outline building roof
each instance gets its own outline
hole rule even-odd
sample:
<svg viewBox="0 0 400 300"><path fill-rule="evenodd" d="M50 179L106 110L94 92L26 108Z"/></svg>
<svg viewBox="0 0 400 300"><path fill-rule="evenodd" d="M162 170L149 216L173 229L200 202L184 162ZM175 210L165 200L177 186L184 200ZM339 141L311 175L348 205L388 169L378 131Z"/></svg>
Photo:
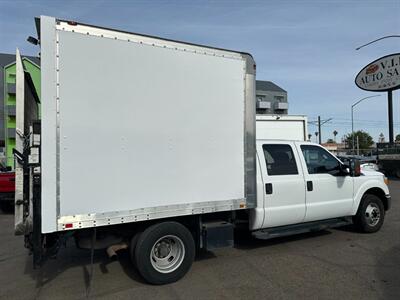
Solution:
<svg viewBox="0 0 400 300"><path fill-rule="evenodd" d="M256 80L256 90L269 91L282 92L287 93L286 91L277 85L270 81L268 81Z"/></svg>
<svg viewBox="0 0 400 300"><path fill-rule="evenodd" d="M15 56L15 54L10 54L0 53L0 67L2 68L16 61ZM40 60L38 57L28 56L22 56L22 58L26 58L30 60L34 63L40 66Z"/></svg>

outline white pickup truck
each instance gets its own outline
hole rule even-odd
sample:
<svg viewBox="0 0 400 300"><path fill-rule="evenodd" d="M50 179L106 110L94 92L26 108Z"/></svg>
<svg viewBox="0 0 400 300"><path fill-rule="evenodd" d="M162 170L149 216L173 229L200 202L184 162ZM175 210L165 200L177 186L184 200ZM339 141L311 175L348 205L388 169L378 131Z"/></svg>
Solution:
<svg viewBox="0 0 400 300"><path fill-rule="evenodd" d="M353 216L353 220L360 230L367 232L375 232L382 226L385 212L390 206L390 200L387 180L382 173L371 171L365 171L358 175L359 170L350 170L347 166L343 165L337 158L320 145L302 141L268 140L257 140L258 173L257 180L257 206L252 212L250 220L250 229L255 230L263 228L274 228L272 231L279 233L284 225L288 229L288 225L302 223L302 228L311 222L349 216ZM261 230L261 234L272 232L269 229ZM261 237L259 231L254 234Z"/></svg>
<svg viewBox="0 0 400 300"><path fill-rule="evenodd" d="M79 248L94 249L104 248L112 257L119 250L128 248L134 265L146 281L153 284L163 284L177 281L190 269L196 252L234 245L234 229L245 226L255 238L264 239L354 223L362 232L374 232L380 229L390 205L390 197L385 177L379 172L361 172L356 160L347 167L321 146L307 142L306 119L280 116L256 116L255 85L255 62L250 54L241 52L165 39L42 16L36 20L38 36L28 40L40 45L41 63L41 103L28 73L24 71L20 55L17 50L16 73L16 150L15 234L25 236L26 246L33 254L34 265L39 266L49 257L54 257L67 238L74 238Z"/></svg>

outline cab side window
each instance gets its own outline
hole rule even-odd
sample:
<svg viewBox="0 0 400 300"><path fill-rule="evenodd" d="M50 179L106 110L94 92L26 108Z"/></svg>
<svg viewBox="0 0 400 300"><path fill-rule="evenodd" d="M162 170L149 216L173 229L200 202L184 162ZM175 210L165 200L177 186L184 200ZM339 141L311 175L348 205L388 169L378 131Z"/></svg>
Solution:
<svg viewBox="0 0 400 300"><path fill-rule="evenodd" d="M315 174L328 173L333 175L338 173L340 170L340 164L337 159L334 158L332 154L331 154L326 150L320 147L311 145L301 145L301 149L306 163L309 174Z"/></svg>
<svg viewBox="0 0 400 300"><path fill-rule="evenodd" d="M267 172L269 176L278 175L293 175L298 174L298 171L295 158L292 149L290 145L284 144L264 144L263 147L264 155L266 162Z"/></svg>

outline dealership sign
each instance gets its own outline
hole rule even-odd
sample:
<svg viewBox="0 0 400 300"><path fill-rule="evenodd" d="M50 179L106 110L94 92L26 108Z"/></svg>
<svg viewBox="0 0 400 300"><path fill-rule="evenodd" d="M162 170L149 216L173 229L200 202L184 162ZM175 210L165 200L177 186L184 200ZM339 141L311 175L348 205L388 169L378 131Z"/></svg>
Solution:
<svg viewBox="0 0 400 300"><path fill-rule="evenodd" d="M398 89L400 88L400 52L395 54L388 55L374 61L365 67L360 71L356 77L355 82L358 87L364 90L371 91L386 91Z"/></svg>

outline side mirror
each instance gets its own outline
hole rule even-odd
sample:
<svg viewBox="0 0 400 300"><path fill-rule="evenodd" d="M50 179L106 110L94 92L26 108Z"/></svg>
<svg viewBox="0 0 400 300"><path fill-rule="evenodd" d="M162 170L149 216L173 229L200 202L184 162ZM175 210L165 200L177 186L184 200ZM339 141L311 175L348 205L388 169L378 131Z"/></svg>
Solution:
<svg viewBox="0 0 400 300"><path fill-rule="evenodd" d="M350 170L350 175L353 177L357 177L361 175L361 165L359 160L355 159L351 159L349 168Z"/></svg>
<svg viewBox="0 0 400 300"><path fill-rule="evenodd" d="M348 164L341 163L339 166L339 171L341 175L350 175L349 170L350 169Z"/></svg>

